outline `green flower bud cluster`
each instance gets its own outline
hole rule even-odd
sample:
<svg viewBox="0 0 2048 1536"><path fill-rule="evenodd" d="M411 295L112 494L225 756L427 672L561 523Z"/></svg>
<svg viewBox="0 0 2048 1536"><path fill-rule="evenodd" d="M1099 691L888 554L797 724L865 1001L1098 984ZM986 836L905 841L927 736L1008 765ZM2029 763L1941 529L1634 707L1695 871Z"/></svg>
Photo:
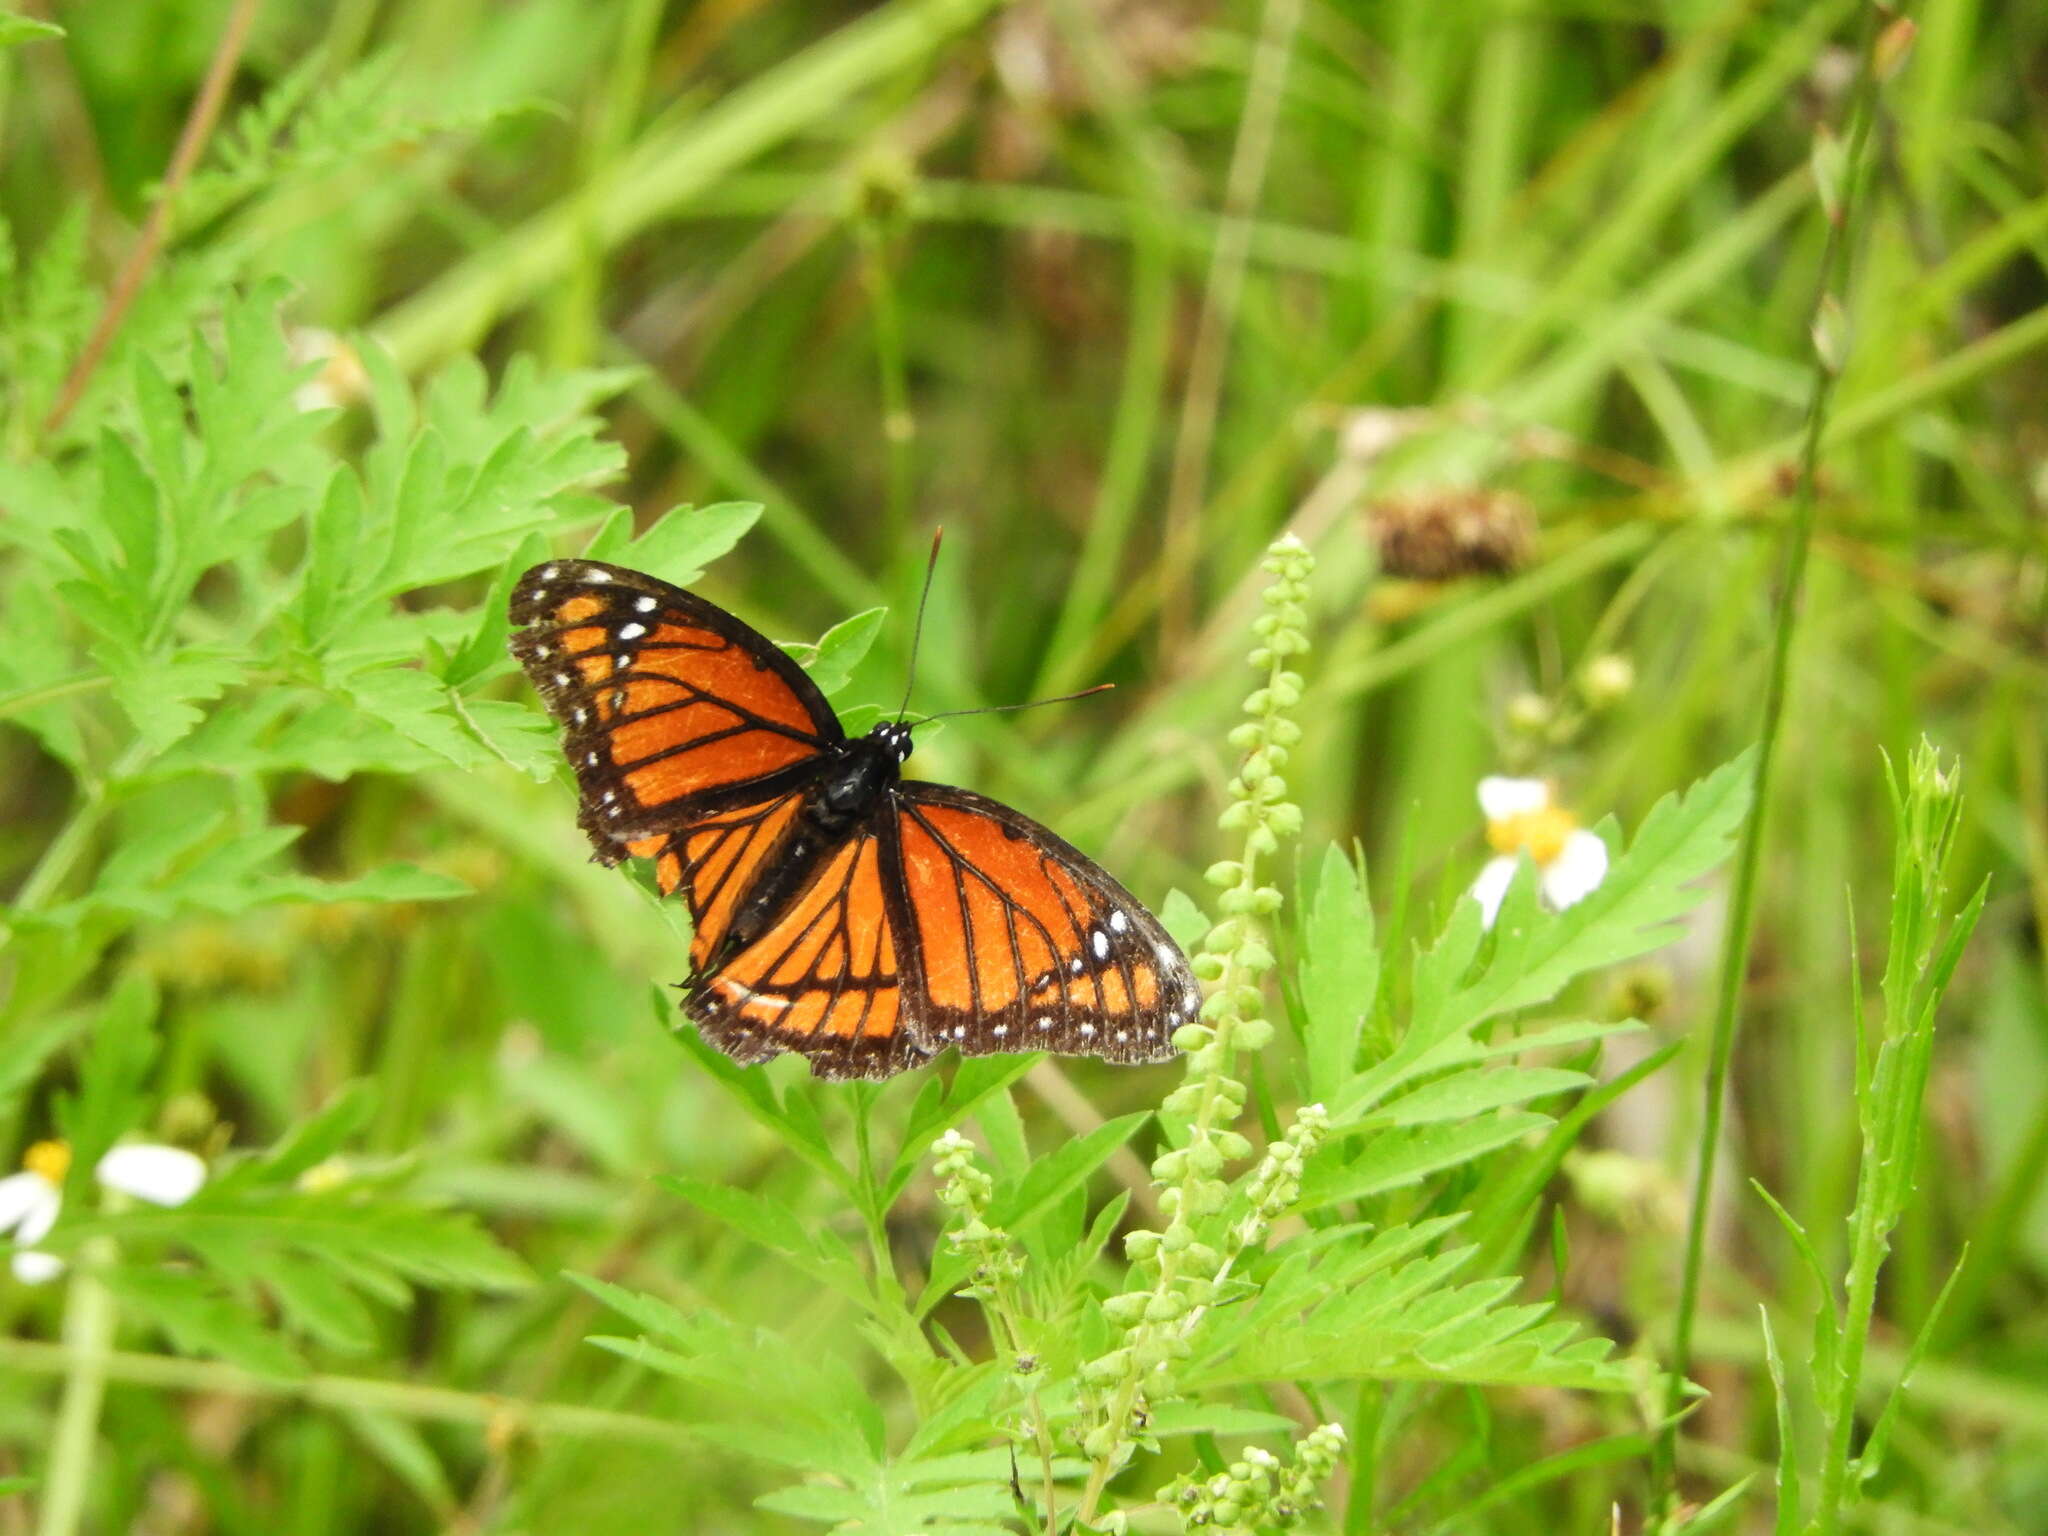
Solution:
<svg viewBox="0 0 2048 1536"><path fill-rule="evenodd" d="M1306 1159L1322 1142L1330 1124L1327 1111L1321 1103L1302 1106L1284 1138L1271 1144L1246 1186L1251 1208L1239 1229L1239 1250L1261 1241L1275 1220L1286 1213L1298 1198Z"/></svg>
<svg viewBox="0 0 2048 1536"><path fill-rule="evenodd" d="M1260 864L1301 827L1301 810L1289 800L1285 770L1302 731L1287 713L1301 702L1304 680L1289 664L1308 649L1306 599L1314 555L1291 534L1274 544L1261 566L1269 576L1250 660L1264 679L1243 705L1248 718L1228 738L1245 753L1219 824L1242 837L1242 852L1207 871L1221 914L1193 964L1209 989L1198 1019L1176 1030L1174 1041L1187 1055L1187 1079L1163 1102L1161 1115L1173 1144L1151 1166L1166 1228L1129 1234L1125 1248L1136 1272L1134 1289L1105 1302L1105 1315L1124 1334L1118 1345L1083 1367L1084 1390L1095 1416L1081 1446L1094 1463L1092 1492L1130 1457L1133 1428L1150 1392L1156 1395L1170 1379L1172 1364L1190 1354L1192 1329L1214 1297L1241 1228L1221 1233L1211 1219L1234 1202L1224 1170L1252 1153L1251 1142L1230 1128L1245 1106L1247 1089L1233 1073L1239 1052L1262 1050L1273 1038L1260 982L1276 963L1265 922L1281 905L1281 891L1263 880ZM1297 1190L1305 1142L1276 1147L1246 1189L1254 1210L1264 1210L1260 1234Z"/></svg>
<svg viewBox="0 0 2048 1536"><path fill-rule="evenodd" d="M948 1130L934 1142L935 1170L941 1181L937 1194L939 1202L953 1212L955 1224L946 1236L949 1248L974 1263L973 1283L956 1294L969 1298L994 1299L996 1288L1022 1276L1022 1259L1008 1234L987 1224L986 1212L993 1193L993 1180L978 1163L972 1143L956 1130Z"/></svg>
<svg viewBox="0 0 2048 1536"><path fill-rule="evenodd" d="M1320 1426L1299 1442L1291 1468L1263 1447L1251 1446L1225 1471L1204 1479L1181 1479L1168 1488L1167 1497L1180 1512L1185 1529L1212 1532L1249 1532L1292 1528L1320 1501L1316 1486L1333 1472L1343 1452L1346 1437L1341 1425L1333 1423Z"/></svg>

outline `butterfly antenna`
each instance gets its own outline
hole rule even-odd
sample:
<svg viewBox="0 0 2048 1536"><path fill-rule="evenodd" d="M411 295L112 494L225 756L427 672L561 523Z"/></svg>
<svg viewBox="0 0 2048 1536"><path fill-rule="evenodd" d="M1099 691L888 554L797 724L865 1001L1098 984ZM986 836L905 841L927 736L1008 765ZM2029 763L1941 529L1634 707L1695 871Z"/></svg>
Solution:
<svg viewBox="0 0 2048 1536"><path fill-rule="evenodd" d="M903 698L897 714L897 721L902 721L906 714L912 693L924 619L943 535L943 526L935 528L913 629L913 638Z"/></svg>
<svg viewBox="0 0 2048 1536"><path fill-rule="evenodd" d="M1074 693L1025 702L950 711L924 716L912 726L919 726L936 720L979 714L1020 711L1045 705L1076 700L1111 690L1116 684L1106 682Z"/></svg>

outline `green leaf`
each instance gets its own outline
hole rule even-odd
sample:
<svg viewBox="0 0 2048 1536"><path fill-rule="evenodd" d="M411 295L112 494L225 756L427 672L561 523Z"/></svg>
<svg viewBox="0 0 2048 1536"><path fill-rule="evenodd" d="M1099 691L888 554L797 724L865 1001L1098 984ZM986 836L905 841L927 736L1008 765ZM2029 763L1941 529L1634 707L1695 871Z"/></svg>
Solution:
<svg viewBox="0 0 2048 1536"><path fill-rule="evenodd" d="M670 510L628 543L621 536L623 530L609 530L585 551L590 558L611 560L641 569L685 588L701 578L708 564L730 551L761 516L763 509L758 503L732 502L697 508L685 506Z"/></svg>
<svg viewBox="0 0 2048 1536"><path fill-rule="evenodd" d="M478 740L510 767L536 782L546 782L556 774L562 756L557 731L545 715L524 702L483 699L463 699L458 696L451 702Z"/></svg>
<svg viewBox="0 0 2048 1536"><path fill-rule="evenodd" d="M56 1120L73 1154L66 1182L67 1201L74 1209L90 1202L91 1173L103 1153L140 1122L145 1109L144 1084L158 1047L152 1028L159 1004L153 989L144 978L130 974L109 996L80 1064L78 1091L57 1101Z"/></svg>
<svg viewBox="0 0 2048 1536"><path fill-rule="evenodd" d="M1364 1149L1346 1160L1347 1143L1333 1143L1312 1156L1303 1180L1301 1206L1307 1211L1344 1201L1361 1199L1412 1184L1432 1174L1469 1162L1551 1123L1545 1115L1511 1110L1468 1123L1388 1130L1373 1135Z"/></svg>
<svg viewBox="0 0 2048 1536"><path fill-rule="evenodd" d="M314 1258L279 1252L266 1258L260 1270L287 1324L316 1338L325 1346L346 1353L368 1353L377 1342L377 1332L371 1310L348 1286L338 1272Z"/></svg>
<svg viewBox="0 0 2048 1536"><path fill-rule="evenodd" d="M692 1027L677 1027L672 1006L662 992L655 990L657 1016L699 1068L720 1085L746 1113L775 1134L786 1146L845 1193L852 1194L852 1180L814 1123L797 1115L777 1097L764 1071L743 1067L702 1040Z"/></svg>
<svg viewBox="0 0 2048 1536"><path fill-rule="evenodd" d="M302 1373L302 1364L283 1342L262 1326L245 1305L219 1291L206 1276L161 1267L120 1266L103 1271L101 1277L125 1309L161 1329L182 1352L216 1357L259 1375L289 1379Z"/></svg>
<svg viewBox="0 0 2048 1536"><path fill-rule="evenodd" d="M1473 1069L1431 1082L1374 1111L1364 1124L1406 1126L1456 1119L1468 1119L1494 1110L1582 1087L1593 1080L1582 1072L1553 1068Z"/></svg>
<svg viewBox="0 0 2048 1536"><path fill-rule="evenodd" d="M60 38L67 35L62 27L10 11L0 11L0 48L9 48L32 42Z"/></svg>
<svg viewBox="0 0 2048 1536"><path fill-rule="evenodd" d="M394 1414L365 1410L345 1410L343 1417L374 1458L428 1507L442 1523L457 1523L461 1504L435 1450L416 1426Z"/></svg>
<svg viewBox="0 0 2048 1536"><path fill-rule="evenodd" d="M717 1220L743 1234L834 1291L866 1309L874 1305L873 1294L861 1264L844 1241L828 1229L804 1223L781 1201L763 1198L745 1190L679 1177L663 1177L658 1182Z"/></svg>
<svg viewBox="0 0 2048 1536"><path fill-rule="evenodd" d="M1305 900L1299 985L1305 1035L1304 1056L1308 1099L1326 1104L1337 1104L1355 1072L1360 1037L1377 995L1380 963L1371 908L1362 874L1341 849L1333 844L1325 853L1313 893Z"/></svg>
<svg viewBox="0 0 2048 1536"><path fill-rule="evenodd" d="M867 655L888 614L887 607L873 607L845 620L828 630L804 658L806 669L822 693L830 697L847 687L854 669Z"/></svg>

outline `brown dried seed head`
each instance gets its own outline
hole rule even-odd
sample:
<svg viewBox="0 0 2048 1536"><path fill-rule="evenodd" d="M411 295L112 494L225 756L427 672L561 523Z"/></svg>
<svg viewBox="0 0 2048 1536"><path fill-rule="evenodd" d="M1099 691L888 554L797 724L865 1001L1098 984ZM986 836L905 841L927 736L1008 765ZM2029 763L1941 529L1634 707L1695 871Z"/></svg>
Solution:
<svg viewBox="0 0 2048 1536"><path fill-rule="evenodd" d="M1445 581L1468 575L1510 573L1529 558L1536 520L1528 501L1511 491L1464 488L1439 488L1384 497L1367 508L1367 524L1385 574L1414 580Z"/></svg>

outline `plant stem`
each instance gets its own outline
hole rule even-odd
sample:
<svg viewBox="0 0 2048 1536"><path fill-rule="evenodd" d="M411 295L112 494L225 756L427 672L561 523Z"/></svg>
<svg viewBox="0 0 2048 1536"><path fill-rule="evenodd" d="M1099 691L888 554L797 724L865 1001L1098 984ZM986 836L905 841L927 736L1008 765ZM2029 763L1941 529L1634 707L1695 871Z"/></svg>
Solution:
<svg viewBox="0 0 2048 1536"><path fill-rule="evenodd" d="M294 1401L320 1407L387 1413L420 1420L483 1426L506 1425L544 1435L618 1441L677 1450L702 1449L702 1442L685 1427L663 1419L572 1404L525 1401L404 1381L322 1375L300 1378L270 1378L215 1362L136 1352L109 1351L99 1358L105 1380L165 1390ZM72 1345L0 1338L0 1369L41 1374L70 1374L77 1359Z"/></svg>
<svg viewBox="0 0 2048 1536"><path fill-rule="evenodd" d="M1706 1232L1730 1072L1755 921L1764 836L1789 683L1791 656L1816 515L1818 468L1840 361L1817 350L1800 460L1793 521L1789 527L1763 705L1751 814L1744 828L1732 890L1729 923L1723 946L1705 1084L1705 1101L1661 1431L1653 1460L1653 1485L1670 1505L1676 1503L1675 1454L1683 1392L1690 1365L1693 1329L1700 1298ZM1837 217L1830 222L1810 317L1817 324L1827 300L1846 281L1856 183L1874 114L1876 78L1872 57L1881 13L1873 6L1865 9L1861 72L1850 108L1852 123Z"/></svg>
<svg viewBox="0 0 2048 1536"><path fill-rule="evenodd" d="M168 234L169 219L178 194L192 172L216 124L261 0L238 0L224 26L199 93L186 119L157 199L146 218L138 240L117 275L97 322L66 378L41 428L45 439L52 437L73 411L120 328Z"/></svg>
<svg viewBox="0 0 2048 1536"><path fill-rule="evenodd" d="M66 1379L44 1480L38 1536L71 1536L79 1530L90 1488L96 1438L117 1314L112 1294L94 1273L94 1266L112 1255L111 1241L102 1239L87 1245L68 1282L63 1329L63 1345L67 1361Z"/></svg>
<svg viewBox="0 0 2048 1536"><path fill-rule="evenodd" d="M48 703L111 686L112 678L104 673L78 676L52 683L35 685L0 696L0 719L6 719Z"/></svg>

